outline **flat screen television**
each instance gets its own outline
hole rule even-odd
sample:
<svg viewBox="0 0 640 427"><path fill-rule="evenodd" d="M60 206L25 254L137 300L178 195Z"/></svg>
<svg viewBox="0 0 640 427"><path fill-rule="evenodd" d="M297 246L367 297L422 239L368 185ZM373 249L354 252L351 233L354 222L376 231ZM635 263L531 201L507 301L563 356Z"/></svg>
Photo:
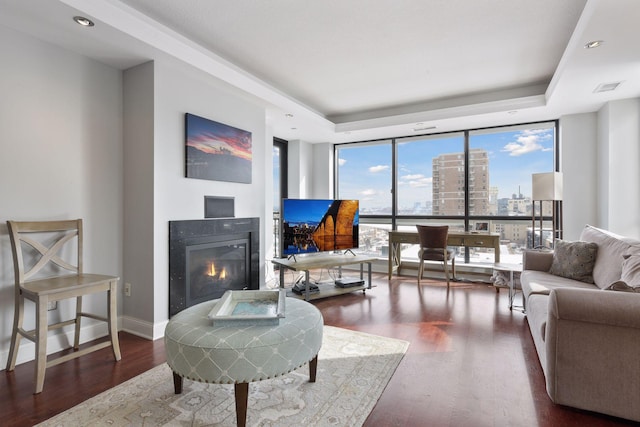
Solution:
<svg viewBox="0 0 640 427"><path fill-rule="evenodd" d="M305 199L283 199L281 211L281 227L282 255L286 256L329 251L345 251L359 247L359 200Z"/></svg>

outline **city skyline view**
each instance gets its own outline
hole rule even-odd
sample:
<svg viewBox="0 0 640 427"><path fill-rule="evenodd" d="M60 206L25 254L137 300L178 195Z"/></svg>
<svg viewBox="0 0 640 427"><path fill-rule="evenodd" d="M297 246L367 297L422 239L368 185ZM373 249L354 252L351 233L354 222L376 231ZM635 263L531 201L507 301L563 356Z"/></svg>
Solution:
<svg viewBox="0 0 640 427"><path fill-rule="evenodd" d="M469 143L470 150L480 149L487 151L489 167L489 186L498 189L497 199L511 198L513 194L531 197L531 175L535 173L550 172L554 170L554 128L550 123L548 126L504 131L470 132ZM392 197L391 190L392 177L391 144L387 143L361 146L356 145L339 147L338 171L339 197L360 199L362 213L390 209ZM464 133L457 133L417 139L398 140L398 182L397 186L399 211L411 211L419 207L426 208L432 200L433 184L433 159L443 155L459 154L460 158L464 159Z"/></svg>

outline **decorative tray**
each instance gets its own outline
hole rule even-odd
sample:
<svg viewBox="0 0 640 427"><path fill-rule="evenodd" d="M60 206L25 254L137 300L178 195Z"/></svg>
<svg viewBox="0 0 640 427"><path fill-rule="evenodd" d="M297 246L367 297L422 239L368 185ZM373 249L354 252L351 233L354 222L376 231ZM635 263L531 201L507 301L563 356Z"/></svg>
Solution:
<svg viewBox="0 0 640 427"><path fill-rule="evenodd" d="M286 296L284 288L279 290L271 291L246 290L236 291L230 290L225 292L222 297L215 305L208 316L213 322L213 326L226 326L277 325L280 318L285 318L285 298Z"/></svg>

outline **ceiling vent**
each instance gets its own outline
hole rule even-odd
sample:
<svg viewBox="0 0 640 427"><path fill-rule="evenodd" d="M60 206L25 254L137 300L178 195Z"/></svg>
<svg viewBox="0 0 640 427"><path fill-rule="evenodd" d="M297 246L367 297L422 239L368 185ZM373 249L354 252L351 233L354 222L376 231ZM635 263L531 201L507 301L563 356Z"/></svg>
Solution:
<svg viewBox="0 0 640 427"><path fill-rule="evenodd" d="M622 82L614 82L612 83L603 83L599 85L595 88L594 93L606 92L610 91L614 91Z"/></svg>
<svg viewBox="0 0 640 427"><path fill-rule="evenodd" d="M426 127L419 127L413 128L413 130L414 132L423 131L433 130L437 128L436 126L428 126Z"/></svg>

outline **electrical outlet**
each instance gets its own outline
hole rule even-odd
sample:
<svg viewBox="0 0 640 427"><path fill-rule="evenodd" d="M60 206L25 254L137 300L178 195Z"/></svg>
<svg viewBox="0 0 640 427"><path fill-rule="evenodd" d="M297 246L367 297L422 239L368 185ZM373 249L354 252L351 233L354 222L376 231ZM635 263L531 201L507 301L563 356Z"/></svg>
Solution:
<svg viewBox="0 0 640 427"><path fill-rule="evenodd" d="M129 297L130 295L131 297L131 284L129 283L125 283L124 286L124 295Z"/></svg>

